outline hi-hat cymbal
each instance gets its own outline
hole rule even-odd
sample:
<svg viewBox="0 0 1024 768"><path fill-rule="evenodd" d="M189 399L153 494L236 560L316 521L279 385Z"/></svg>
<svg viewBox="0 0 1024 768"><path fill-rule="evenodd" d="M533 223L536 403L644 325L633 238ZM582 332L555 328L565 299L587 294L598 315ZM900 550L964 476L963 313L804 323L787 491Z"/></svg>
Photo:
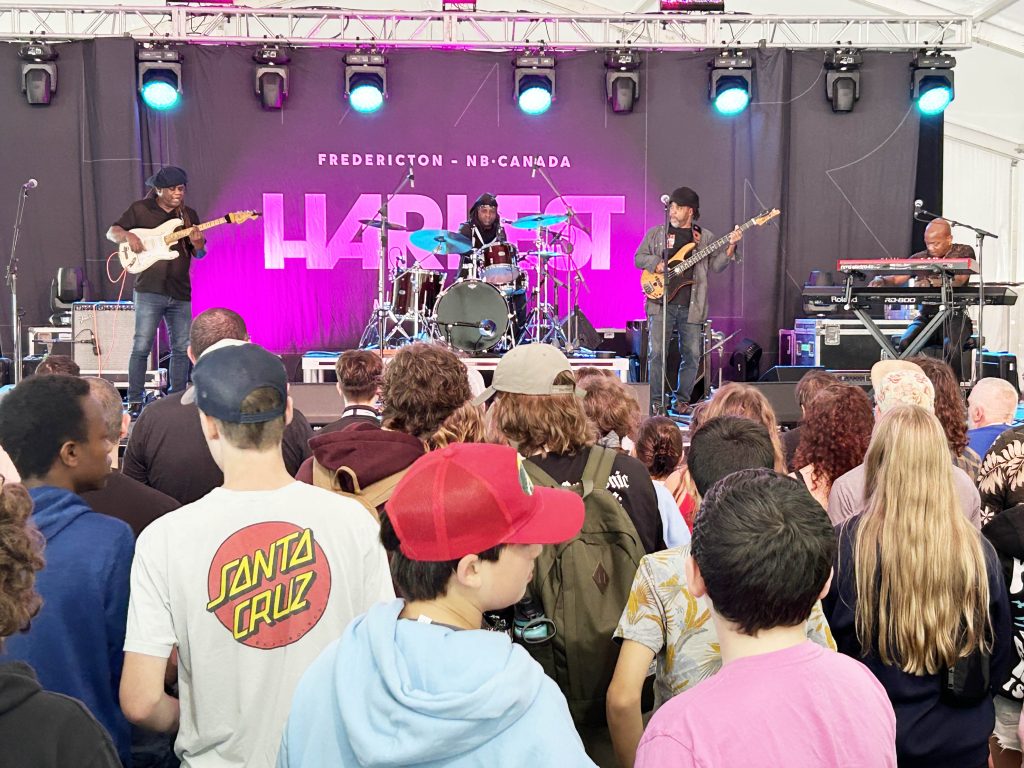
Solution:
<svg viewBox="0 0 1024 768"><path fill-rule="evenodd" d="M420 230L412 233L409 237L410 244L425 251L447 254L461 254L471 250L472 243L470 239L458 233L444 230Z"/></svg>
<svg viewBox="0 0 1024 768"><path fill-rule="evenodd" d="M522 217L512 222L509 226L522 229L535 229L543 227L550 227L565 222L569 218L567 214L536 214Z"/></svg>
<svg viewBox="0 0 1024 768"><path fill-rule="evenodd" d="M360 219L359 223L365 226L380 229L382 225L382 221L378 219ZM389 222L387 226L388 230L404 231L408 228L401 224Z"/></svg>

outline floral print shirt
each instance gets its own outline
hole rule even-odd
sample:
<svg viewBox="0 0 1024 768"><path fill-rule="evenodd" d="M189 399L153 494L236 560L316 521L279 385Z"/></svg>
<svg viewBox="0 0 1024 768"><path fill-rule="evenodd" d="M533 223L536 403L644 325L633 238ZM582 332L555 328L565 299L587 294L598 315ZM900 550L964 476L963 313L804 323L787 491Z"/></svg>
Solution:
<svg viewBox="0 0 1024 768"><path fill-rule="evenodd" d="M981 498L983 524L987 523L997 514L1019 504L1024 503L1024 427L1014 427L1008 429L999 435L986 454L977 477L977 482Z"/></svg>

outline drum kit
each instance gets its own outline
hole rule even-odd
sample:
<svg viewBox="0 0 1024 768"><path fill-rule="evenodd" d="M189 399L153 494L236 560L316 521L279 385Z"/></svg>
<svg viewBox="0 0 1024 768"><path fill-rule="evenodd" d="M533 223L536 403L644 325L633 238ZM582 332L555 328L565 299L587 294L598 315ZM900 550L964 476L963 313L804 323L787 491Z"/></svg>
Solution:
<svg viewBox="0 0 1024 768"><path fill-rule="evenodd" d="M557 305L549 301L551 291L575 282L579 271L563 244L568 242L561 233L552 232L550 228L568 221L568 214L531 215L503 223L513 228L534 231L534 250L520 252L512 243L495 241L474 249L470 238L448 230L421 230L410 233L410 245L441 258L455 253L464 259L458 278L446 288L447 274L441 271L425 269L416 264L403 269L393 268L387 271L391 286L390 301L382 279L377 304L360 341L361 348L394 348L418 340L439 340L468 353L502 353L525 341L545 342L565 346L568 342L558 319ZM517 327L515 308L517 297L521 305L530 296L535 302L524 327ZM374 219L361 222L365 226L405 231L402 225ZM575 273L565 283L552 273L564 270ZM535 286L530 290L531 276Z"/></svg>

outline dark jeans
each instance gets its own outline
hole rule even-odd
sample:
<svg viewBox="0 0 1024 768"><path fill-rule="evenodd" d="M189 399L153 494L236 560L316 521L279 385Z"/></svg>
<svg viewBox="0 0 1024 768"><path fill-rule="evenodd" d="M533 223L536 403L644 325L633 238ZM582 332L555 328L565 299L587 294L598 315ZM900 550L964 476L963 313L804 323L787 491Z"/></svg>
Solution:
<svg viewBox="0 0 1024 768"><path fill-rule="evenodd" d="M678 329L680 357L680 369L663 376L662 367L662 304L647 301L647 310L649 325L649 372L651 413L660 412L666 390L671 400L688 404L698 372L701 349L702 324L687 322L689 307L669 303L666 330L666 342L670 341L674 329ZM674 378L676 385L674 391L671 382Z"/></svg>
<svg viewBox="0 0 1024 768"><path fill-rule="evenodd" d="M955 312L934 332L922 349L923 354L942 359L951 365L959 382L964 380L963 365L964 347L973 335L973 323L965 313ZM930 321L930 317L919 316L911 324L898 341L897 348L900 352L906 349Z"/></svg>
<svg viewBox="0 0 1024 768"><path fill-rule="evenodd" d="M170 392L182 391L186 387L189 363L187 353L192 315L190 301L177 300L165 295L145 292L134 292L135 316L135 331L132 351L130 356L128 402L142 402L147 365L156 332L162 318L167 327L171 350L169 373Z"/></svg>

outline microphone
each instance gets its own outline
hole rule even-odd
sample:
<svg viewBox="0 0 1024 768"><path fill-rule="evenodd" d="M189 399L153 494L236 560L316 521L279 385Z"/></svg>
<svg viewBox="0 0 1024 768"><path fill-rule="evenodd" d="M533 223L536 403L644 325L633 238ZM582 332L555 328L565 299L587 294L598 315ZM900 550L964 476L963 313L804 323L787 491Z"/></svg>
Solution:
<svg viewBox="0 0 1024 768"><path fill-rule="evenodd" d="M36 188L38 186L38 182L35 178L30 178L27 182L22 185L22 189L27 191L28 190Z"/></svg>
<svg viewBox="0 0 1024 768"><path fill-rule="evenodd" d="M660 200L663 205L668 206L668 205L670 201L670 196L666 194L660 197Z"/></svg>
<svg viewBox="0 0 1024 768"><path fill-rule="evenodd" d="M915 213L919 213L923 208L924 202L920 199L916 199L914 202L914 209Z"/></svg>
<svg viewBox="0 0 1024 768"><path fill-rule="evenodd" d="M410 187L415 190L415 179L413 167L410 163L408 171L408 178L410 182Z"/></svg>
<svg viewBox="0 0 1024 768"><path fill-rule="evenodd" d="M540 156L535 157L531 156L531 179L536 177L537 169L537 162L540 158Z"/></svg>

